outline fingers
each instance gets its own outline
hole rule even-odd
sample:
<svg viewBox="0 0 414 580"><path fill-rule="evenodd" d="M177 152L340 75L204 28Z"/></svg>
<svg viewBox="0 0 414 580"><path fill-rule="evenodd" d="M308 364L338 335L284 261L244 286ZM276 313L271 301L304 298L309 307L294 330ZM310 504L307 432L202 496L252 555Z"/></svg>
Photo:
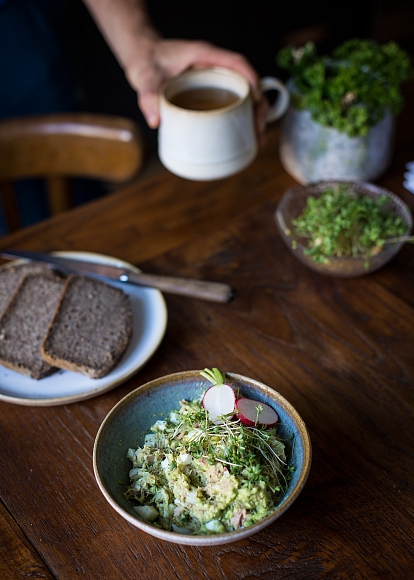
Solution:
<svg viewBox="0 0 414 580"><path fill-rule="evenodd" d="M244 56L238 53L219 48L207 42L201 41L190 41L155 39L145 51L141 50L137 58L127 67L126 74L131 86L137 90L138 96L138 104L150 128L157 128L160 124L158 91L163 81L182 72L191 67L198 66L219 66L231 69L243 75L250 84L254 103L256 104L256 121L258 137L260 142L264 133L266 104L259 87L259 78L256 72Z"/></svg>
<svg viewBox="0 0 414 580"><path fill-rule="evenodd" d="M267 100L260 89L260 81L259 76L247 60L241 54L221 49L204 42L199 42L193 47L194 51L193 56L196 60L196 62L211 66L220 66L234 70L244 76L249 82L255 107L255 128L259 147L263 146L266 142L265 135L266 121L269 105Z"/></svg>
<svg viewBox="0 0 414 580"><path fill-rule="evenodd" d="M137 94L138 105L150 128L158 128L160 120L159 115L158 95L159 89L165 77L167 76L159 66L151 50L147 53L141 54L141 58L134 60L126 71L126 76L131 86L136 90Z"/></svg>
<svg viewBox="0 0 414 580"><path fill-rule="evenodd" d="M159 108L158 101L159 101L158 92L148 91L143 93L139 93L138 100L138 105L142 112L146 120L149 127L154 129L158 127L160 122Z"/></svg>
<svg viewBox="0 0 414 580"><path fill-rule="evenodd" d="M190 65L200 64L206 66L219 66L231 69L241 74L246 77L252 89L253 98L255 102L261 101L261 93L259 87L259 78L257 73L244 56L238 53L219 48L203 41L197 41L190 44L193 46L187 46L186 50Z"/></svg>

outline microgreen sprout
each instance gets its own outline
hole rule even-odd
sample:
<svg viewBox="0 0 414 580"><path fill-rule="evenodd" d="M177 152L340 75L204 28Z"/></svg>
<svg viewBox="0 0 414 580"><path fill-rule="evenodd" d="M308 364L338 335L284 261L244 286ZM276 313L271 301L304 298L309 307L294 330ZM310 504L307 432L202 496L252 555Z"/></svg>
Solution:
<svg viewBox="0 0 414 580"><path fill-rule="evenodd" d="M125 493L126 498L138 502L139 506L149 506L160 514L152 524L167 529L174 525L191 525L193 533L206 533L198 517L190 514L200 500L210 510L216 510L214 517L219 518L227 531L254 523L274 510L288 486L292 466L287 462L285 442L278 434L276 426L261 426L258 421L262 404L257 404L257 420L255 426L246 426L233 415L221 417L221 422L210 421L209 414L200 400L188 401L182 400L180 409L173 411L174 421L167 419L161 437L156 437L143 447L127 452L134 468L130 472L131 484ZM220 506L229 484L233 489L225 508ZM221 499L217 502L211 490L214 486ZM174 503L176 510L169 509ZM220 379L216 373L213 380Z"/></svg>
<svg viewBox="0 0 414 580"><path fill-rule="evenodd" d="M260 404L259 403L256 407L256 414L255 425L257 425L259 421L259 416L260 414L263 410L263 406Z"/></svg>
<svg viewBox="0 0 414 580"><path fill-rule="evenodd" d="M200 374L214 385L220 385L224 383L225 381L225 375L217 368L213 368L211 369L205 368L204 371L201 371Z"/></svg>
<svg viewBox="0 0 414 580"><path fill-rule="evenodd" d="M365 259L365 268L369 267L370 259L383 250L385 245L406 236L406 241L411 241L407 235L408 225L387 206L389 200L385 195L374 198L359 193L346 184L339 184L328 188L317 197L313 196L308 197L304 210L292 223L295 228L293 234L305 239L307 244L304 253L312 257L316 263L328 263L330 258L346 258L353 257ZM293 247L297 247L297 240L294 240Z"/></svg>
<svg viewBox="0 0 414 580"><path fill-rule="evenodd" d="M186 436L177 440L177 450L184 449L193 456L202 457L213 457L215 461L226 463L229 467L230 473L238 473L239 469L250 462L257 464L257 457L261 457L265 467L264 473L272 473L281 489L286 489L286 480L285 473L287 469L286 465L284 445L277 436L276 429L262 429L255 427L246 427L237 420L230 418L224 418L218 425L205 420L207 413L199 404L196 408L193 403L187 403L187 408L191 407L191 412L174 432L177 439L177 432L188 432Z"/></svg>

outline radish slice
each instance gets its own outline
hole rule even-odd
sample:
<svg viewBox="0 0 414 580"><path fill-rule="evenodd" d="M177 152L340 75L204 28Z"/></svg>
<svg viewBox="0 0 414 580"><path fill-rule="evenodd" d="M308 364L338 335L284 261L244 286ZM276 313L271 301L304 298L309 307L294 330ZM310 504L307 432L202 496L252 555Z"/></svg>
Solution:
<svg viewBox="0 0 414 580"><path fill-rule="evenodd" d="M278 416L274 409L264 403L246 398L237 399L236 406L236 416L244 426L259 426L257 427L272 425L278 421Z"/></svg>
<svg viewBox="0 0 414 580"><path fill-rule="evenodd" d="M229 414L234 412L235 408L236 399L234 391L232 387L226 384L221 384L219 385L215 385L207 389L203 397L202 403L204 408L209 412L209 416L212 421L216 421L220 416Z"/></svg>

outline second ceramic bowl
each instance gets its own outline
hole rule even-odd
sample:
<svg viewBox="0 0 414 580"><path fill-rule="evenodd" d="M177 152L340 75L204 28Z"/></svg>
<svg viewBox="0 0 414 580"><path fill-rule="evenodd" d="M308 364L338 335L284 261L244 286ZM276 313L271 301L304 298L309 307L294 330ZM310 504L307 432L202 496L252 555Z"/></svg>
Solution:
<svg viewBox="0 0 414 580"><path fill-rule="evenodd" d="M386 243L383 249L377 254L370 257L368 268L364 257L332 257L325 263L319 263L306 253L306 240L294 234L295 227L292 222L303 212L309 197L317 197L328 188L340 185L349 185L357 193L375 199L384 195L388 201L385 208L401 218L406 225L406 236L411 232L413 221L410 209L401 199L387 189L379 187L370 183L357 182L325 181L307 185L296 186L286 191L278 205L275 214L276 225L283 240L288 248L298 260L311 269L323 274L340 277L358 277L374 272L390 261L400 250L404 244L403 240L395 242Z"/></svg>
<svg viewBox="0 0 414 580"><path fill-rule="evenodd" d="M235 388L239 388L242 395L267 404L274 408L279 416L278 433L286 442L289 462L295 467L287 490L271 515L252 525L235 531L212 535L187 535L161 529L137 517L132 502L123 497L128 485L131 463L127 456L128 448L134 449L142 445L146 434L156 420L166 418L172 410L179 408L179 403L182 399L193 400L200 397L211 384L200 375L200 371L188 371L168 375L154 380L131 392L112 409L104 420L97 434L93 453L94 471L99 488L112 508L129 523L152 536L175 543L199 546L223 544L239 540L258 532L273 523L291 506L301 492L307 479L311 463L311 444L307 428L298 413L284 397L271 388L255 380L234 373L226 373L227 382Z"/></svg>

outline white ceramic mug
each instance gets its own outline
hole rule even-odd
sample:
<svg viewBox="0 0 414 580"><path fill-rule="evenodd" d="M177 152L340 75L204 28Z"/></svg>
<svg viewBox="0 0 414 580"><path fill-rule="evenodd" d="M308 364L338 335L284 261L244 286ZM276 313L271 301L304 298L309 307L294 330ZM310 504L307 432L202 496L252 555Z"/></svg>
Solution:
<svg viewBox="0 0 414 580"><path fill-rule="evenodd" d="M257 140L255 131L253 105L249 83L241 74L228 69L215 67L211 68L189 70L167 81L162 87L160 93L160 125L158 135L158 151L160 159L166 168L177 175L188 179L205 181L223 178L238 172L250 164L257 154ZM207 89L217 89L233 93L232 102L206 110L194 110L175 103L186 90ZM261 91L277 90L278 97L268 111L267 122L274 121L283 115L289 104L289 92L281 81L272 77L261 78Z"/></svg>

